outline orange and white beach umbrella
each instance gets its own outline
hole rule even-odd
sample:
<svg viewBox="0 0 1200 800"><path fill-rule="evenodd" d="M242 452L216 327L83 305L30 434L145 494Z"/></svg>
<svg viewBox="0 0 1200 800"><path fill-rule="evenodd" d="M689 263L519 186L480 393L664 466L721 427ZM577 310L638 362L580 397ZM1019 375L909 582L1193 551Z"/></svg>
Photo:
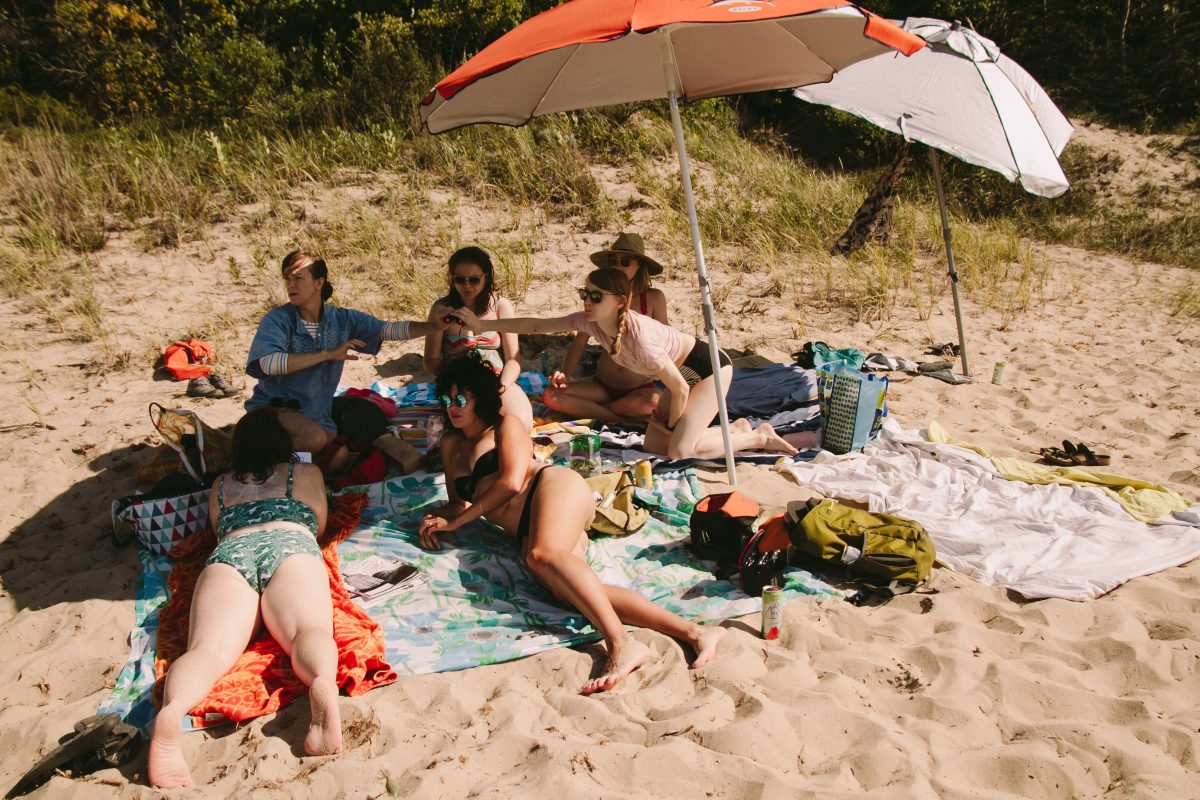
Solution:
<svg viewBox="0 0 1200 800"><path fill-rule="evenodd" d="M835 73L859 61L893 50L907 55L922 49L924 40L845 0L572 0L532 18L505 34L438 83L423 101L419 112L430 133L438 133L474 123L524 124L537 115L666 98L670 103L718 399L718 406L731 482L736 479L719 366L716 328L677 101L681 98L693 100L746 92L790 88L829 81Z"/></svg>

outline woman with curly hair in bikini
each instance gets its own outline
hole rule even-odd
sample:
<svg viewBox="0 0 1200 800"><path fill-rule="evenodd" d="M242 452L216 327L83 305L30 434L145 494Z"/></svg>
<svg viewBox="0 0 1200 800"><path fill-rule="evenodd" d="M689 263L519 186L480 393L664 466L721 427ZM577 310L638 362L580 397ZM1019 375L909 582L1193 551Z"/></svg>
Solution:
<svg viewBox="0 0 1200 800"><path fill-rule="evenodd" d="M501 387L498 376L476 355L451 360L438 372L437 391L449 425L440 445L450 502L420 521L420 545L427 549L439 549L444 537L483 517L515 537L528 569L561 601L579 610L601 632L608 650L608 662L603 674L582 684L582 694L611 690L621 680L653 657L649 648L626 633L625 624L649 628L687 643L696 654L691 666L697 669L710 661L725 629L688 622L631 590L603 584L586 561L587 529L595 512L592 494L583 478L570 468L546 465L534 459L530 434L515 416L501 413Z"/></svg>

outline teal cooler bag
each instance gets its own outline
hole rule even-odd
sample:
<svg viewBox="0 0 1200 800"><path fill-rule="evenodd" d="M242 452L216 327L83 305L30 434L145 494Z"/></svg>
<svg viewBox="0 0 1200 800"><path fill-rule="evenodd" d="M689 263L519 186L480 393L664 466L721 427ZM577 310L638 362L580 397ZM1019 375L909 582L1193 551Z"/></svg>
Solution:
<svg viewBox="0 0 1200 800"><path fill-rule="evenodd" d="M877 435L887 414L886 399L888 380L886 376L864 373L840 363L830 363L817 368L817 390L819 406L824 420L822 448L836 454L842 454L862 449L870 439Z"/></svg>

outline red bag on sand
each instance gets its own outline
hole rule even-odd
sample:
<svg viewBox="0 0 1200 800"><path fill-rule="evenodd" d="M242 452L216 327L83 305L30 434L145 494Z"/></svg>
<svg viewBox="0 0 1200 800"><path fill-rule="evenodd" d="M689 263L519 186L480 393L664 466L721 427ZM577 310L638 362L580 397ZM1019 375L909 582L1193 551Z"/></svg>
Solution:
<svg viewBox="0 0 1200 800"><path fill-rule="evenodd" d="M165 350L163 360L164 367L169 371L176 380L188 380L209 375L213 369L206 364L213 357L213 350L210 344L198 340L174 341Z"/></svg>
<svg viewBox="0 0 1200 800"><path fill-rule="evenodd" d="M344 391L344 396L351 397L357 397L368 400L380 408L389 419L399 415L398 407L394 401L381 395L373 390L365 388L351 388Z"/></svg>
<svg viewBox="0 0 1200 800"><path fill-rule="evenodd" d="M364 457L332 481L331 486L335 491L351 486L377 483L383 480L387 474L387 465L382 451L372 447Z"/></svg>

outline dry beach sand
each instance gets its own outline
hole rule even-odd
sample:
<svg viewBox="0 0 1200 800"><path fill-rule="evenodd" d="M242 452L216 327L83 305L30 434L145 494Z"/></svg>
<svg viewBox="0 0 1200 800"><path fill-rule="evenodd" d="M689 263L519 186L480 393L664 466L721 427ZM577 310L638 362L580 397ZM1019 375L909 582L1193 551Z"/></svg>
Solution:
<svg viewBox="0 0 1200 800"><path fill-rule="evenodd" d="M275 716L186 737L186 753L201 797L386 797L390 788L415 797L832 797L868 794L891 797L1200 797L1200 563L1133 580L1094 602L1027 601L937 568L937 596L903 596L878 609L800 599L787 606L780 640L761 641L756 616L731 621L714 662L692 673L680 645L655 633L634 632L660 656L609 695L581 698L575 691L602 662L600 647L557 650L513 663L411 678L353 699L342 697L346 751L338 758L300 757L308 704L296 703ZM112 332L104 345L82 345L66 330L6 300L0 304L0 423L4 448L0 516L0 785L5 789L106 696L126 657L138 562L131 548L113 549L107 538L109 502L133 490L133 470L154 442L144 409L151 400L192 407L213 425L236 420L240 402L183 398L183 385L151 379L152 351L180 333L218 320L214 340L226 374L237 381L257 316L281 296L271 264L236 281L225 279L227 258L248 262L254 245L286 251L288 242L257 243L231 223L177 249L146 252L134 231L117 233L96 257L93 277ZM974 383L955 387L923 376L895 380L890 397L893 416L908 428L937 420L952 434L1002 454L1034 460L1038 449L1068 437L1113 455L1112 471L1161 482L1194 501L1200 493L1200 324L1168 315L1167 300L1196 273L1060 247L1040 247L1051 273L1037 310L1011 318L965 301ZM901 306L886 319L849 325L836 313L765 306L741 314L733 301L721 313L723 343L782 360L807 339L918 358L930 343L956 339L949 293L943 292L928 320ZM533 312L573 308L573 288L587 267L586 256L612 237L554 224L533 259L556 280L535 280L521 309ZM57 776L33 798L149 797L143 759L75 781ZM403 382L420 369L416 343L386 345L381 356L348 367L345 383ZM741 470L741 488L769 507L780 507L801 490L778 473L758 466ZM695 284L680 261L665 276L672 316L683 328L698 325ZM492 233L493 220L463 200L445 212L466 238ZM719 287L735 280L717 253L710 268ZM996 361L1007 363L1002 386L988 382ZM743 276L733 292L753 296L753 276Z"/></svg>

